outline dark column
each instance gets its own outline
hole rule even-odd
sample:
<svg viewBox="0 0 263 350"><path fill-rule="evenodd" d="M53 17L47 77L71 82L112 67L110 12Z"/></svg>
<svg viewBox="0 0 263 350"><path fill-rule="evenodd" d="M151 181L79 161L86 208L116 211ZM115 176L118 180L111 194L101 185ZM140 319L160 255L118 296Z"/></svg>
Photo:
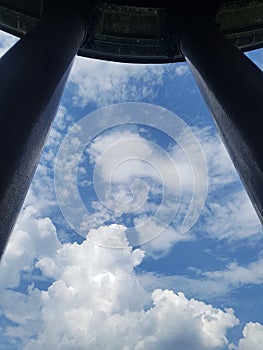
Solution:
<svg viewBox="0 0 263 350"><path fill-rule="evenodd" d="M263 116L263 74L241 51L230 44L226 38L211 25L200 25L187 28L181 31L180 42L181 50L190 66L205 100L210 109L222 138L258 215L263 224L263 130L262 126Z"/></svg>
<svg viewBox="0 0 263 350"><path fill-rule="evenodd" d="M38 161L61 97L73 59L84 36L84 21L80 13L74 10L66 10L62 8L60 11L54 10L44 17L37 26L4 55L0 62L0 257L1 257L24 200L36 168Z"/></svg>

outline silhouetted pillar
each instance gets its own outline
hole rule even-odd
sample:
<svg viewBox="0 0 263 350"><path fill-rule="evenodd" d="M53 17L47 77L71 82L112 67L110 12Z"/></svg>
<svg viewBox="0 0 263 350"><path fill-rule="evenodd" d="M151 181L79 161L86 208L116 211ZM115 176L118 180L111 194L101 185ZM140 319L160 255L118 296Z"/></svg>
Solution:
<svg viewBox="0 0 263 350"><path fill-rule="evenodd" d="M260 219L263 224L263 131L262 127L263 113L263 74L260 69L249 60L240 50L235 47L220 33L211 25L199 25L186 28L182 31L179 41L182 52L189 64L205 100L211 111L220 134Z"/></svg>
<svg viewBox="0 0 263 350"><path fill-rule="evenodd" d="M58 107L59 103L71 66L74 57L84 36L84 21L80 13L74 10L67 10L62 8L60 11L54 10L44 17L34 29L23 37L19 42L4 55L0 62L0 257L1 257L24 200L36 168L52 122Z"/></svg>

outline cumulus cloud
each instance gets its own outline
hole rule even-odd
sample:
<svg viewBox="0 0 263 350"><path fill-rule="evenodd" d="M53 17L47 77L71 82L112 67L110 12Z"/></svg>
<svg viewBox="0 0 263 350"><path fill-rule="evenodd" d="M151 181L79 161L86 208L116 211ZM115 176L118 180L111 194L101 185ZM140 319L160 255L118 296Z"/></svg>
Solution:
<svg viewBox="0 0 263 350"><path fill-rule="evenodd" d="M187 299L182 292L175 295L174 291L157 289L150 294L143 288L134 270L141 262L144 257L144 252L140 249L133 250L128 244L125 234L126 227L118 225L111 225L91 232L82 244L63 244L52 257L49 255L38 260L36 267L42 271L43 275L53 279L53 283L45 290L40 290L31 286L28 290L28 295L23 295L17 292L6 291L3 297L5 303L3 307L5 315L18 325L6 328L7 335L21 339L23 350L40 349L112 349L116 350L153 349L182 349L205 350L220 349L229 343L226 337L227 330L238 323L232 309L221 310L194 299ZM105 241L112 240L119 242L123 249L107 249L93 244L92 238L105 245ZM16 303L16 311L12 306Z"/></svg>
<svg viewBox="0 0 263 350"><path fill-rule="evenodd" d="M233 345L229 347L232 350L260 350L262 349L263 339L263 326L259 323L248 322L245 326L243 330L243 336L239 341L238 347Z"/></svg>
<svg viewBox="0 0 263 350"><path fill-rule="evenodd" d="M33 206L27 206L22 212L11 236L6 250L1 260L0 279L0 289L17 287L19 285L20 281L21 272L26 271L32 271L34 268L34 264L35 260L48 255L52 257L60 245L57 236L55 227L49 217L43 218L38 218L37 211Z"/></svg>

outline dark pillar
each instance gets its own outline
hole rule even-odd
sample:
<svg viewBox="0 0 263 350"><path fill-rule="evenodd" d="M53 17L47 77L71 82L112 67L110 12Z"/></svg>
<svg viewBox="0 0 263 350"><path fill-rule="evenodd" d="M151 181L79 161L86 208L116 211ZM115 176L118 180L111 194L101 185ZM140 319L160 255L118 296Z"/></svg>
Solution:
<svg viewBox="0 0 263 350"><path fill-rule="evenodd" d="M73 59L78 50L81 41L84 35L84 21L81 14L74 10L66 10L62 8L60 11L54 10L44 17L37 26L4 55L0 62L0 231L0 259L3 252L22 205L36 168L38 161L61 97Z"/></svg>
<svg viewBox="0 0 263 350"><path fill-rule="evenodd" d="M190 66L201 91L211 112L223 140L258 215L263 224L263 131L262 127L263 115L263 74L241 51L230 44L226 38L211 25L200 25L187 28L181 31L180 42L181 50Z"/></svg>

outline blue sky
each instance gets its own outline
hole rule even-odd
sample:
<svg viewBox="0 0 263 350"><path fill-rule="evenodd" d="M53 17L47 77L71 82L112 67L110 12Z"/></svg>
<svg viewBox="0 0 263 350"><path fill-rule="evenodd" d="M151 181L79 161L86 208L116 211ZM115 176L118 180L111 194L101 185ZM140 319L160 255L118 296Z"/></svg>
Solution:
<svg viewBox="0 0 263 350"><path fill-rule="evenodd" d="M1 264L0 275L0 349L195 349L261 350L263 342L263 279L262 228L222 143L189 69L185 63L162 65L131 65L97 61L78 57L75 61L52 129L22 211ZM14 44L15 38L0 32L0 54ZM249 52L249 56L258 66L263 67L263 50Z"/></svg>

